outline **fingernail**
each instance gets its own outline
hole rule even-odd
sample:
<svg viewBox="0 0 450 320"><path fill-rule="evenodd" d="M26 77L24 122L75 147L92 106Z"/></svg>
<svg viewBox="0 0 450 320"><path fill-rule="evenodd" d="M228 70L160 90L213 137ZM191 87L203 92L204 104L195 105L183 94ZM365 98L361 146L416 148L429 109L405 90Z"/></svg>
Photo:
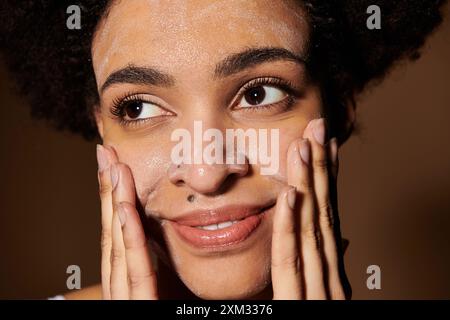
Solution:
<svg viewBox="0 0 450 320"><path fill-rule="evenodd" d="M119 205L118 212L118 216L122 227L123 227L126 221L126 213L124 209L121 205Z"/></svg>
<svg viewBox="0 0 450 320"><path fill-rule="evenodd" d="M291 208L289 209L294 209L295 204L296 200L296 190L293 186L292 188L288 190L287 194L287 198L288 206Z"/></svg>
<svg viewBox="0 0 450 320"><path fill-rule="evenodd" d="M109 165L109 161L105 151L105 149L102 145L98 144L97 144L96 148L96 152L98 165L98 170L101 171L106 170Z"/></svg>
<svg viewBox="0 0 450 320"><path fill-rule="evenodd" d="M332 137L334 138L330 139L330 157L333 164L336 164L338 155L338 148L337 139L336 137Z"/></svg>
<svg viewBox="0 0 450 320"><path fill-rule="evenodd" d="M325 129L325 123L324 118L316 119L313 127L313 133L314 137L319 144L324 145L325 141L326 130Z"/></svg>
<svg viewBox="0 0 450 320"><path fill-rule="evenodd" d="M310 158L310 148L309 141L306 139L304 139L300 141L300 142L299 150L300 156L302 160L305 164L309 164Z"/></svg>
<svg viewBox="0 0 450 320"><path fill-rule="evenodd" d="M116 186L118 181L119 176L118 178L119 173L116 165L112 165L111 167L110 174L111 182L113 190Z"/></svg>

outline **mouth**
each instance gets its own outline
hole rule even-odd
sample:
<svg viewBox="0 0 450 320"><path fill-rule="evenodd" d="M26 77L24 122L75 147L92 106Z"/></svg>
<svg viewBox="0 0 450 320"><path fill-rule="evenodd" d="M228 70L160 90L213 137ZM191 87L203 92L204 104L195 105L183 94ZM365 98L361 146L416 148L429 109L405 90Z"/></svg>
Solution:
<svg viewBox="0 0 450 320"><path fill-rule="evenodd" d="M260 225L265 215L275 204L273 203L267 206L229 206L216 209L195 211L184 215L178 219L169 221L173 228L182 240L195 247L206 249L227 249L244 241L252 235Z"/></svg>

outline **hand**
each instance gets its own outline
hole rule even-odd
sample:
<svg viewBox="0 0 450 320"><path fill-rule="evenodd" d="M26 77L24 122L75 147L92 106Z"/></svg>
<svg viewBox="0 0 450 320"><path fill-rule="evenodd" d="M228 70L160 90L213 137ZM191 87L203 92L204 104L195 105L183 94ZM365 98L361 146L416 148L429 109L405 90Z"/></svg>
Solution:
<svg viewBox="0 0 450 320"><path fill-rule="evenodd" d="M286 187L280 194L278 198L274 216L272 242L272 282L274 299L344 299L350 297L350 288L344 271L339 222L336 202L335 183L338 169L337 142L335 138L331 139L328 144L325 143L326 131L324 119L315 119L310 122L304 132L303 139L294 141L288 149L288 184L292 187Z"/></svg>
<svg viewBox="0 0 450 320"><path fill-rule="evenodd" d="M101 241L102 255L101 267L102 281L102 291L104 299L157 299L158 295L155 270L152 264L147 245L147 240L135 204L136 196L134 183L130 169L124 163L119 163L114 150L110 147L98 145L97 154L99 169L98 175L100 191L102 218L102 237Z"/></svg>

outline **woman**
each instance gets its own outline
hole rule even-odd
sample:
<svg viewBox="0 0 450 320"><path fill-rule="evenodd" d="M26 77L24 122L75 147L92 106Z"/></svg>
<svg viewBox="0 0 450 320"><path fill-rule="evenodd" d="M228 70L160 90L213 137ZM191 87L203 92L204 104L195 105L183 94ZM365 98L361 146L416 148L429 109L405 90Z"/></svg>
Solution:
<svg viewBox="0 0 450 320"><path fill-rule="evenodd" d="M89 294L107 299L153 299L198 297L208 299L343 299L351 296L343 265L343 253L336 202L337 150L352 132L355 122L355 98L371 81L379 79L401 58L415 57L425 38L440 22L439 8L444 1L379 2L383 16L381 30L369 30L366 25L368 3L364 1L223 1L143 1L82 1L81 31L64 29L67 13L61 4L30 4L27 9L13 10L9 4L4 11L3 50L23 92L29 96L34 113L89 138L98 134L103 142L97 148L102 216L102 291L79 292L77 297L84 298ZM258 142L274 153L275 171L265 175L261 156L254 161L252 154L259 154L262 145L240 148L238 143L214 149L213 161L192 161L215 139L226 137L228 130L255 133ZM175 161L178 130L201 139L187 144L180 161ZM273 133L275 138L265 145L261 136ZM245 161L235 161L241 154ZM243 144L251 138L243 137Z"/></svg>

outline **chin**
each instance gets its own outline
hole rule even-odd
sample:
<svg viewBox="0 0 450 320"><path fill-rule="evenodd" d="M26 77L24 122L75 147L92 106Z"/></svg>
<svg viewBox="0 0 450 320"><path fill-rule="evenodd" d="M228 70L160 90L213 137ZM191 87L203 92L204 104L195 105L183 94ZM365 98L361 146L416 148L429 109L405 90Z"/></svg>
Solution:
<svg viewBox="0 0 450 320"><path fill-rule="evenodd" d="M227 258L227 261L220 261L221 259L210 263L206 263L197 270L182 270L179 274L180 278L191 291L197 296L203 299L249 299L257 295L265 289L270 282L270 261L262 261L266 258L250 261L238 261L241 259L233 259Z"/></svg>

